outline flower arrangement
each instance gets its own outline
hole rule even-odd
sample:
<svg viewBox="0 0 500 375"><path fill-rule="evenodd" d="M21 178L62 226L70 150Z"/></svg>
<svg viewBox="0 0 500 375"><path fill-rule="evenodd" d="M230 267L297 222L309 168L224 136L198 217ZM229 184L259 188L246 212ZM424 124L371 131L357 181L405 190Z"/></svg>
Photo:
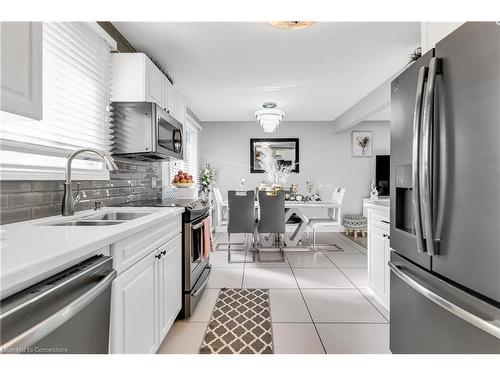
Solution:
<svg viewBox="0 0 500 375"><path fill-rule="evenodd" d="M209 163L205 166L201 179L201 183L203 192L204 192L207 196L210 191L211 186L215 180L217 174L217 170Z"/></svg>
<svg viewBox="0 0 500 375"><path fill-rule="evenodd" d="M369 141L369 137L367 136L358 136L357 135L356 140L358 144L362 149L362 153L365 154L365 151Z"/></svg>
<svg viewBox="0 0 500 375"><path fill-rule="evenodd" d="M288 177L295 165L294 164L286 166L287 165L278 165L276 158L272 154L271 150L267 149L261 151L258 159L260 163L266 174L266 182L272 185L279 186L283 186L286 184Z"/></svg>

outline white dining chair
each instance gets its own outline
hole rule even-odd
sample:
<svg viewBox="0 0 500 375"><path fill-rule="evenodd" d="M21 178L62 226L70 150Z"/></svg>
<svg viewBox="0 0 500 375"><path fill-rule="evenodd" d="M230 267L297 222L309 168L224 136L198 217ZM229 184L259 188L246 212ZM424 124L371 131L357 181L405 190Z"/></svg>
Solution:
<svg viewBox="0 0 500 375"><path fill-rule="evenodd" d="M308 228L312 228L313 242L313 250L316 250L316 230L319 228L326 228L330 227L333 228L341 225L341 208L345 194L346 190L345 188L334 188L331 198L332 203L337 206L334 208L328 208L328 218L308 219ZM307 241L309 246L309 237L307 233Z"/></svg>
<svg viewBox="0 0 500 375"><path fill-rule="evenodd" d="M224 203L220 189L217 187L213 187L216 209L217 216L216 217L216 227L225 226L227 225L227 204Z"/></svg>

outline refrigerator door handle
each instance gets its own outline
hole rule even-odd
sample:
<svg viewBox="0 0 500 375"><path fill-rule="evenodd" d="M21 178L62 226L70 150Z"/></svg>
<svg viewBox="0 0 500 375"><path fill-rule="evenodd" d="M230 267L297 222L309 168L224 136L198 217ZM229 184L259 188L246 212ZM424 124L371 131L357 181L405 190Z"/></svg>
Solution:
<svg viewBox="0 0 500 375"><path fill-rule="evenodd" d="M422 231L422 222L420 208L419 166L420 150L421 119L422 107L422 101L425 82L427 76L428 68L426 67L421 67L418 74L416 95L413 122L412 158L412 189L413 193L412 198L414 217L415 232L417 243L417 250L422 253L425 252L424 241Z"/></svg>
<svg viewBox="0 0 500 375"><path fill-rule="evenodd" d="M403 271L404 266L395 264L391 262L388 262L388 266L394 274L409 286L428 299L461 319L469 323L495 337L500 339L500 321L497 319L488 320L480 317L464 309L450 301L440 296L415 280Z"/></svg>
<svg viewBox="0 0 500 375"><path fill-rule="evenodd" d="M445 103L444 96L445 93L441 90L438 89L443 86L439 84L441 81L438 76L436 83L438 88L437 94L438 118L437 129L436 133L438 138L437 141L437 163L435 163L438 172L437 177L438 178L436 212L436 220L434 230L434 234L436 246L440 246L444 221L446 196L447 192L449 163L448 156L448 143L447 124ZM438 74L441 74L442 64L438 59Z"/></svg>
<svg viewBox="0 0 500 375"><path fill-rule="evenodd" d="M422 127L421 154L422 168L419 175L419 185L422 196L422 219L427 252L431 256L436 255L436 250L433 229L432 204L432 197L431 193L432 185L432 170L431 166L432 162L432 129L433 107L435 88L435 84L438 65L438 59L434 57L430 60L427 85L423 101Z"/></svg>

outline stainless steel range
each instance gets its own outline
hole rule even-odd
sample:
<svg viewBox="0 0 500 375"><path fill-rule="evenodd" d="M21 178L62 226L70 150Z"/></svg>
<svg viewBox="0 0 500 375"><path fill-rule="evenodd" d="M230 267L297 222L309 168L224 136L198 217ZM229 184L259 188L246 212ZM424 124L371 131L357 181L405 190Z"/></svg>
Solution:
<svg viewBox="0 0 500 375"><path fill-rule="evenodd" d="M210 208L208 202L187 200L179 200L174 205L159 198L159 199L146 200L131 202L119 206L138 207L184 207L185 211L182 216L183 252L182 266L183 290L183 305L178 317L180 319L189 317L194 310L206 286L211 270L209 259L202 258L203 240L203 229L204 221L209 215Z"/></svg>

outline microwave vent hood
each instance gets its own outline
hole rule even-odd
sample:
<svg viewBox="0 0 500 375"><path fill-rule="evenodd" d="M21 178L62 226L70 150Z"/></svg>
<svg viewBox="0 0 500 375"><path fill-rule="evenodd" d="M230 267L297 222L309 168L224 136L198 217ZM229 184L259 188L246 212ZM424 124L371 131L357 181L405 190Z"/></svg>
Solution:
<svg viewBox="0 0 500 375"><path fill-rule="evenodd" d="M182 143L183 135L183 125L157 104L149 102L113 102L111 105L111 113L113 128L113 155L125 158L141 161L149 161L154 162L158 161L183 160L183 147Z"/></svg>

